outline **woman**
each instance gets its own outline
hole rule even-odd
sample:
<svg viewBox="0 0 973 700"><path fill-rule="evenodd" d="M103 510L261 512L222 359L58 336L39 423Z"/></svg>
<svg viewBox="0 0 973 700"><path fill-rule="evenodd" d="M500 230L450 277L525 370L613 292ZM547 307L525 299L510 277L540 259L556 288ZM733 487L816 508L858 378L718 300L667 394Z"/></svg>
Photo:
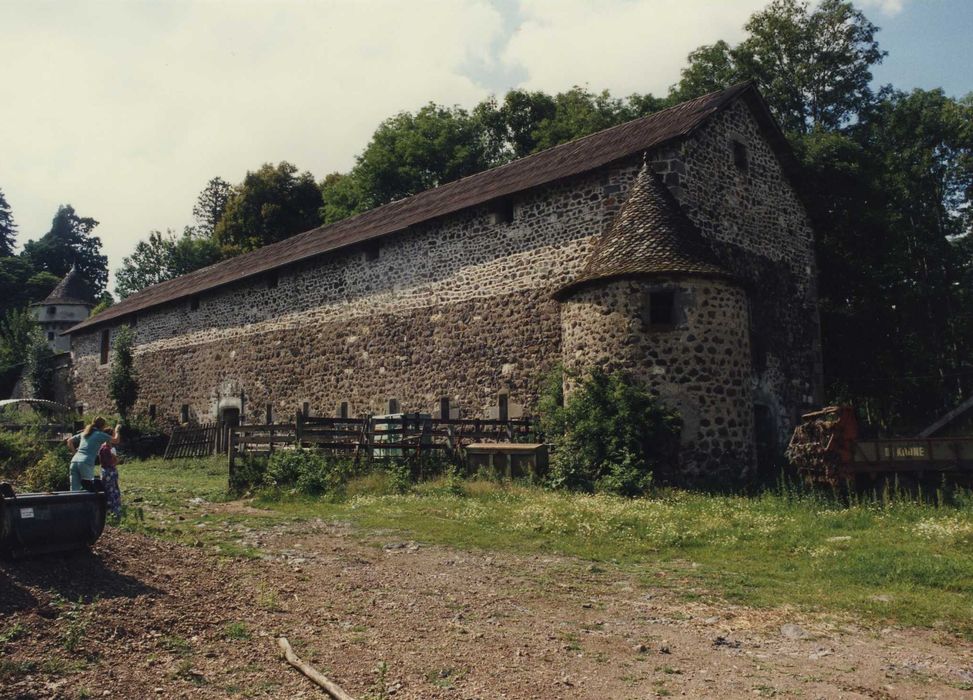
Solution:
<svg viewBox="0 0 973 700"><path fill-rule="evenodd" d="M85 427L84 431L66 440L69 449L73 454L70 466L70 487L72 491L79 491L91 486L94 475L95 460L102 445L109 443L117 446L120 442L120 436L121 424L116 425L112 435L105 431L107 423L103 417L97 417L92 423Z"/></svg>

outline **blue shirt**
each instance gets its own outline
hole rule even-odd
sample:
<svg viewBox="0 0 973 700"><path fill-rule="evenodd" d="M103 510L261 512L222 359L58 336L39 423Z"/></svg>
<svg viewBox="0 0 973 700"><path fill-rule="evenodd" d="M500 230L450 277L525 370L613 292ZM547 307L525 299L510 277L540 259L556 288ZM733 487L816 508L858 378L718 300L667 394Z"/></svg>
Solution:
<svg viewBox="0 0 973 700"><path fill-rule="evenodd" d="M113 437L105 432L95 429L89 436L84 437L82 433L75 435L73 439L78 444L78 448L72 458L72 463L77 463L93 469L97 455L102 445L110 441Z"/></svg>

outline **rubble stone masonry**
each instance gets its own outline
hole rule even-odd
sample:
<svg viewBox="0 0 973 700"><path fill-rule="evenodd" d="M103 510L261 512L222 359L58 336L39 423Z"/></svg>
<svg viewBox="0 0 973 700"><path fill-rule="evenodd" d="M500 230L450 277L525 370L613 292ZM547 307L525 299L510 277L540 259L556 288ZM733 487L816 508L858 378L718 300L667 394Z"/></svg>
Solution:
<svg viewBox="0 0 973 700"><path fill-rule="evenodd" d="M754 455L754 400L768 407L778 437L783 438L800 412L815 403L820 366L812 236L806 214L745 103L740 100L683 141L649 154L650 161L739 284L701 280L675 280L692 299L688 328L662 336L638 330L612 313L634 314L645 289L629 281L591 290L563 306L552 294L581 271L595 239L608 228L638 170L642 156L513 196L514 220L504 223L501 208L485 204L381 238L379 245L355 247L204 293L195 302L188 299L141 311L137 319L136 366L142 386L136 411L155 409L158 418L175 422L186 404L192 421L212 421L222 408L240 408L245 420L262 421L269 405L276 419L292 415L307 402L312 415L334 414L341 402L349 403L349 414L384 413L394 398L402 411L437 413L440 397L469 417L488 415L503 391L511 405L533 410L543 374L562 359L562 344L573 358L619 362L691 410L689 441L703 463L732 451L746 461ZM88 409L108 410L108 364L100 364L101 327L73 335L75 393ZM737 165L734 140L746 146L747 168Z"/></svg>

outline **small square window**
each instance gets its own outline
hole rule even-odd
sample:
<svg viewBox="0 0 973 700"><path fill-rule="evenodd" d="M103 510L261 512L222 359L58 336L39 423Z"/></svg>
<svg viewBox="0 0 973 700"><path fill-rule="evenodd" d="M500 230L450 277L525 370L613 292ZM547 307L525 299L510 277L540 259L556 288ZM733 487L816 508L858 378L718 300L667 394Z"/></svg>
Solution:
<svg viewBox="0 0 973 700"><path fill-rule="evenodd" d="M368 261L375 261L379 260L380 256L381 245L379 241L370 241L365 244L364 248L365 260Z"/></svg>
<svg viewBox="0 0 973 700"><path fill-rule="evenodd" d="M748 167L748 150L746 145L740 141L734 140L732 143L733 157L736 168L743 172L747 171Z"/></svg>
<svg viewBox="0 0 973 700"><path fill-rule="evenodd" d="M190 298L190 311L197 311L200 307L200 300L199 296L194 296Z"/></svg>
<svg viewBox="0 0 973 700"><path fill-rule="evenodd" d="M55 336L54 332L50 331L47 334L47 339L52 342L55 338Z"/></svg>
<svg viewBox="0 0 973 700"><path fill-rule="evenodd" d="M675 306L675 292L671 290L663 290L649 293L649 323L650 327L659 328L672 328L675 324L676 319Z"/></svg>
<svg viewBox="0 0 973 700"><path fill-rule="evenodd" d="M273 289L279 287L279 274L276 270L268 273L266 278L267 284L268 289Z"/></svg>
<svg viewBox="0 0 973 700"><path fill-rule="evenodd" d="M508 224L512 223L515 217L514 203L512 197L503 197L492 204L491 218L493 224Z"/></svg>

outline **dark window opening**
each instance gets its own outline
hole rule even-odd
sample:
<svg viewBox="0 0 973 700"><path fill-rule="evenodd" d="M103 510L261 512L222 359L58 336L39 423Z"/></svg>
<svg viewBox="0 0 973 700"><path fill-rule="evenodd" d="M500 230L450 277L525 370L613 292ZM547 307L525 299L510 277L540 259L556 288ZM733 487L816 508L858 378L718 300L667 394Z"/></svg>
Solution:
<svg viewBox="0 0 973 700"><path fill-rule="evenodd" d="M200 300L199 296L194 296L190 298L190 311L197 311L200 307Z"/></svg>
<svg viewBox="0 0 973 700"><path fill-rule="evenodd" d="M304 401L302 405L302 411L301 409L302 414L305 418L309 417L309 410L310 412L309 402Z"/></svg>
<svg viewBox="0 0 973 700"><path fill-rule="evenodd" d="M150 404L148 408L148 415L151 420L154 420L156 417L156 413L157 409L155 404Z"/></svg>
<svg viewBox="0 0 973 700"><path fill-rule="evenodd" d="M268 403L265 407L265 412L266 424L272 424L273 420L273 408L272 404Z"/></svg>
<svg viewBox="0 0 973 700"><path fill-rule="evenodd" d="M267 274L266 280L268 289L278 288L279 283L279 273L276 271L272 271Z"/></svg>
<svg viewBox="0 0 973 700"><path fill-rule="evenodd" d="M77 403L75 409L78 415L80 416L84 414L85 403Z"/></svg>
<svg viewBox="0 0 973 700"><path fill-rule="evenodd" d="M54 332L50 331L47 334L47 338L49 341L53 341L55 337L55 336Z"/></svg>
<svg viewBox="0 0 973 700"><path fill-rule="evenodd" d="M379 259L381 246L380 241L373 241L366 243L364 249L366 261L375 261Z"/></svg>
<svg viewBox="0 0 973 700"><path fill-rule="evenodd" d="M349 406L348 402L341 402L339 408L339 418L346 419L349 417Z"/></svg>
<svg viewBox="0 0 973 700"><path fill-rule="evenodd" d="M652 327L671 327L675 325L675 291L667 290L665 291L650 292L649 297L649 325Z"/></svg>
<svg viewBox="0 0 973 700"><path fill-rule="evenodd" d="M450 419L450 401L448 397L442 397L440 400L440 419Z"/></svg>
<svg viewBox="0 0 973 700"><path fill-rule="evenodd" d="M757 464L762 473L767 474L775 465L778 447L777 438L777 430L772 411L768 406L760 404L754 404L754 436L757 455Z"/></svg>
<svg viewBox="0 0 973 700"><path fill-rule="evenodd" d="M398 399L393 398L388 400L388 414L396 414L400 412Z"/></svg>
<svg viewBox="0 0 973 700"><path fill-rule="evenodd" d="M514 204L513 199L509 197L505 197L496 201L492 206L492 222L495 224L509 224L513 222L514 218Z"/></svg>
<svg viewBox="0 0 973 700"><path fill-rule="evenodd" d="M104 365L109 362L110 344L110 330L107 329L102 331L101 337L100 356L100 363Z"/></svg>
<svg viewBox="0 0 973 700"><path fill-rule="evenodd" d="M138 315L136 314L132 314L129 319L129 327L133 329L137 327L138 323Z"/></svg>
<svg viewBox="0 0 973 700"><path fill-rule="evenodd" d="M47 309L47 313L50 315L54 315L56 312L56 306L48 306Z"/></svg>
<svg viewBox="0 0 973 700"><path fill-rule="evenodd" d="M743 143L739 141L732 141L734 163L739 170L744 171L748 170L748 155L747 146Z"/></svg>
<svg viewBox="0 0 973 700"><path fill-rule="evenodd" d="M502 421L507 421L509 418L509 397L505 394L500 394L498 398L498 419Z"/></svg>
<svg viewBox="0 0 973 700"><path fill-rule="evenodd" d="M189 405L183 404L180 411L180 422L185 424L189 422Z"/></svg>

